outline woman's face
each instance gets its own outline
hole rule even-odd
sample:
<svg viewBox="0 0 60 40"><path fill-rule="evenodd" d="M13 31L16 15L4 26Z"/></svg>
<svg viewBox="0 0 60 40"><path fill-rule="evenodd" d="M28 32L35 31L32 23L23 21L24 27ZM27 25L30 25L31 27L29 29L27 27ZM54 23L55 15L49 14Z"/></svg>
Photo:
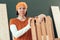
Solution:
<svg viewBox="0 0 60 40"><path fill-rule="evenodd" d="M27 10L28 9L22 6L21 5L18 9L18 14L21 16L25 16Z"/></svg>

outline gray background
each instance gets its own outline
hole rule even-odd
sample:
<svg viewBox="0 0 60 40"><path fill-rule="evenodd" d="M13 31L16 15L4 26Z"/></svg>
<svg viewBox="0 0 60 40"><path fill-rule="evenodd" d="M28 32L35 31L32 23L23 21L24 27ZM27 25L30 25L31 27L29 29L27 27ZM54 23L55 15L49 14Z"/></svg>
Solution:
<svg viewBox="0 0 60 40"><path fill-rule="evenodd" d="M23 1L27 3L28 5L28 9L27 13L29 13L26 15L31 16L35 16L40 14L43 13L43 14L51 16L53 20L53 18L52 13L50 8L52 4L54 6L59 6L60 8L60 0L0 0L0 3L6 3L7 4L7 8L8 18L8 22L10 19L11 18L17 17L15 8L17 3L21 1ZM53 21L54 29L55 37L57 37L56 29L54 23L54 19ZM10 39L12 40L11 33L10 31L10 36L11 38Z"/></svg>

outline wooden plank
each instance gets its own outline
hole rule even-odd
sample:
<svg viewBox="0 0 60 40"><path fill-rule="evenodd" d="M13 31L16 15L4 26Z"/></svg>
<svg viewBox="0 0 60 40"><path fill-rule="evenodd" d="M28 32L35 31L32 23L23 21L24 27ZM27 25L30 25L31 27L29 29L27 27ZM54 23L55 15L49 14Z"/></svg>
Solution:
<svg viewBox="0 0 60 40"><path fill-rule="evenodd" d="M6 4L0 4L0 40L10 40L9 31L8 24L7 11Z"/></svg>
<svg viewBox="0 0 60 40"><path fill-rule="evenodd" d="M32 40L37 40L36 28L35 26L34 19L34 17L31 21L31 30L32 36Z"/></svg>
<svg viewBox="0 0 60 40"><path fill-rule="evenodd" d="M36 19L36 24L37 34L38 40L42 40L42 34L41 25L39 21L40 21L37 17Z"/></svg>
<svg viewBox="0 0 60 40"><path fill-rule="evenodd" d="M41 23L42 35L42 40L47 40L46 37L47 33L46 35L46 29L44 21L44 19Z"/></svg>
<svg viewBox="0 0 60 40"><path fill-rule="evenodd" d="M59 6L51 6L51 8L54 20L57 32L58 36L59 39L60 37L60 13Z"/></svg>
<svg viewBox="0 0 60 40"><path fill-rule="evenodd" d="M54 33L53 28L52 21L50 17L51 16L47 16L46 20L46 24L47 34L48 35L47 39L50 40L54 40Z"/></svg>

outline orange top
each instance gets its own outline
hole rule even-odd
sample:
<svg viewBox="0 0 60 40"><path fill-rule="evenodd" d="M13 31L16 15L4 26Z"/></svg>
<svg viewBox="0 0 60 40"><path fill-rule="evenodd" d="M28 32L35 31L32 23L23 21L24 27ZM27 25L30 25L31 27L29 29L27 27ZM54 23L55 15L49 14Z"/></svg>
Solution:
<svg viewBox="0 0 60 40"><path fill-rule="evenodd" d="M20 20L16 18L12 18L10 21L10 25L13 24L15 24L17 28L17 30L19 30L25 27L28 23L28 18L24 21L20 21ZM16 38L14 36L14 40L32 40L31 31L31 29L29 29L26 33L21 36L22 37Z"/></svg>

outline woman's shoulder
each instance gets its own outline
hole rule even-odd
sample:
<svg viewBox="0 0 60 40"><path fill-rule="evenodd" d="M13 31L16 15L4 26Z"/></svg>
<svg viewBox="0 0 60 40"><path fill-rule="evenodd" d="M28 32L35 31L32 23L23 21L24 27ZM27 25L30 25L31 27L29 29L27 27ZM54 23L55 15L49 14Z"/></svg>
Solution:
<svg viewBox="0 0 60 40"><path fill-rule="evenodd" d="M15 21L17 19L15 18L11 18L10 21Z"/></svg>

